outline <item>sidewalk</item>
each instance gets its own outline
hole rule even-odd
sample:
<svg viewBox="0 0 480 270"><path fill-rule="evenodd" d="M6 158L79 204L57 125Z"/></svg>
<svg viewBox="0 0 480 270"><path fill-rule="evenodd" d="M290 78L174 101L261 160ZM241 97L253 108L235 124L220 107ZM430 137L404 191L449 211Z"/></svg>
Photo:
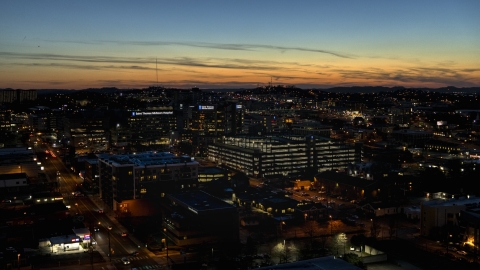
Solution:
<svg viewBox="0 0 480 270"><path fill-rule="evenodd" d="M115 217L115 213L102 201L98 195L93 195L89 194L87 197L100 209L103 209L105 214L116 227L120 228L121 231L128 231ZM139 247L139 251L146 253L150 257L158 264L163 265L165 262L158 256L145 247L145 244L140 241L135 237L129 233L128 237ZM99 252L107 262L109 258L107 254L100 249L99 248Z"/></svg>

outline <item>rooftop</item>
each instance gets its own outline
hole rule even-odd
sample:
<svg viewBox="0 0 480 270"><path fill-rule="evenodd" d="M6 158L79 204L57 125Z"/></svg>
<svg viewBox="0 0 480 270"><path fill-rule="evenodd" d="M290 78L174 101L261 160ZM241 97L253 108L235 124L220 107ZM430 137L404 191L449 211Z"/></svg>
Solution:
<svg viewBox="0 0 480 270"><path fill-rule="evenodd" d="M7 180L22 179L26 179L28 178L26 173L13 173L9 174L0 174L0 180Z"/></svg>
<svg viewBox="0 0 480 270"><path fill-rule="evenodd" d="M290 263L281 264L258 268L258 269L271 270L315 270L327 270L331 269L340 270L357 270L362 269L349 263L341 259L337 259L333 256L326 257L322 257L313 259L298 261Z"/></svg>
<svg viewBox="0 0 480 270"><path fill-rule="evenodd" d="M317 180L318 179L324 179L332 181L336 181L347 185L365 188L372 185L376 183L376 182L357 177L353 177L345 174L343 173L339 173L335 171L326 171L316 175Z"/></svg>
<svg viewBox="0 0 480 270"><path fill-rule="evenodd" d="M434 200L428 201L423 203L424 205L433 207L438 206L447 206L476 204L480 204L480 198L472 196L468 197L470 198L464 197L458 199L440 200Z"/></svg>
<svg viewBox="0 0 480 270"><path fill-rule="evenodd" d="M225 173L225 170L221 168L217 167L199 167L198 173L201 174L221 174Z"/></svg>
<svg viewBox="0 0 480 270"><path fill-rule="evenodd" d="M98 158L112 164L118 165L133 165L137 166L160 165L172 164L187 163L198 163L188 156L183 156L179 157L173 154L168 152L163 152L150 151L146 152L112 155L113 154L98 154Z"/></svg>
<svg viewBox="0 0 480 270"><path fill-rule="evenodd" d="M236 209L234 205L229 204L224 201L205 192L201 191L190 191L183 193L177 193L167 194L167 196L180 203L187 207L188 209L197 214L200 212L211 210L230 209Z"/></svg>

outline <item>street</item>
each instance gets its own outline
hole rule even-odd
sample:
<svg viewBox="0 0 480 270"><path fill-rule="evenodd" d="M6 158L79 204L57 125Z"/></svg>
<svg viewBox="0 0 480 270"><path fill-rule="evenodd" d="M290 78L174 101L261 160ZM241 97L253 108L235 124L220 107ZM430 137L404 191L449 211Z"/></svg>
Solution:
<svg viewBox="0 0 480 270"><path fill-rule="evenodd" d="M97 243L92 247L104 257L105 261L110 262L119 269L130 269L134 267L139 268L145 266L151 267L150 270L168 265L165 256L157 256L151 252L128 232L115 218L115 214L109 209L105 205L97 195L83 194L77 196L73 193L82 190L78 187L83 184L83 180L69 169L65 165L59 157L53 157L48 155L42 162L47 179L58 182L58 190L63 196L64 202L70 209L70 215L74 218L84 223L86 227L90 228L91 236ZM56 153L57 149L43 145L36 151L42 151L47 150ZM124 264L121 259L125 257L129 258L130 264ZM140 253L136 256L129 256L135 251ZM98 232L94 230L94 227L98 228ZM127 234L122 236L123 232Z"/></svg>

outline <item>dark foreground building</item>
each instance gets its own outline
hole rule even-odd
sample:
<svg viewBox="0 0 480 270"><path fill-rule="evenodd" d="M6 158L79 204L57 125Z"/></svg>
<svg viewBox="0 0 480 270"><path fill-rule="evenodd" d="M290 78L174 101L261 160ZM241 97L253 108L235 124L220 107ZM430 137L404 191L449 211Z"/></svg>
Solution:
<svg viewBox="0 0 480 270"><path fill-rule="evenodd" d="M239 239L239 219L237 209L233 206L203 191L191 191L183 193L166 194L166 200L163 206L164 216L162 224L168 240L178 246L192 246L206 243L210 244L214 243L237 242Z"/></svg>

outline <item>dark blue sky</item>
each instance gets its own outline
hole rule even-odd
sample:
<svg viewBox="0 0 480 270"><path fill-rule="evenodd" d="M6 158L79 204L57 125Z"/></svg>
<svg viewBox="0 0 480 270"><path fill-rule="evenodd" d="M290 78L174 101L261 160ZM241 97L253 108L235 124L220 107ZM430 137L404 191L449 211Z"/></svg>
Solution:
<svg viewBox="0 0 480 270"><path fill-rule="evenodd" d="M164 86L213 88L226 87L250 87L267 83L272 78L276 84L292 84L303 87L327 87L341 85L393 85L434 87L447 85L466 86L480 86L480 1L274 1L15 1L0 1L0 87L27 88L74 88L113 86L120 87L145 87L156 83L156 69L158 69L159 84Z"/></svg>

